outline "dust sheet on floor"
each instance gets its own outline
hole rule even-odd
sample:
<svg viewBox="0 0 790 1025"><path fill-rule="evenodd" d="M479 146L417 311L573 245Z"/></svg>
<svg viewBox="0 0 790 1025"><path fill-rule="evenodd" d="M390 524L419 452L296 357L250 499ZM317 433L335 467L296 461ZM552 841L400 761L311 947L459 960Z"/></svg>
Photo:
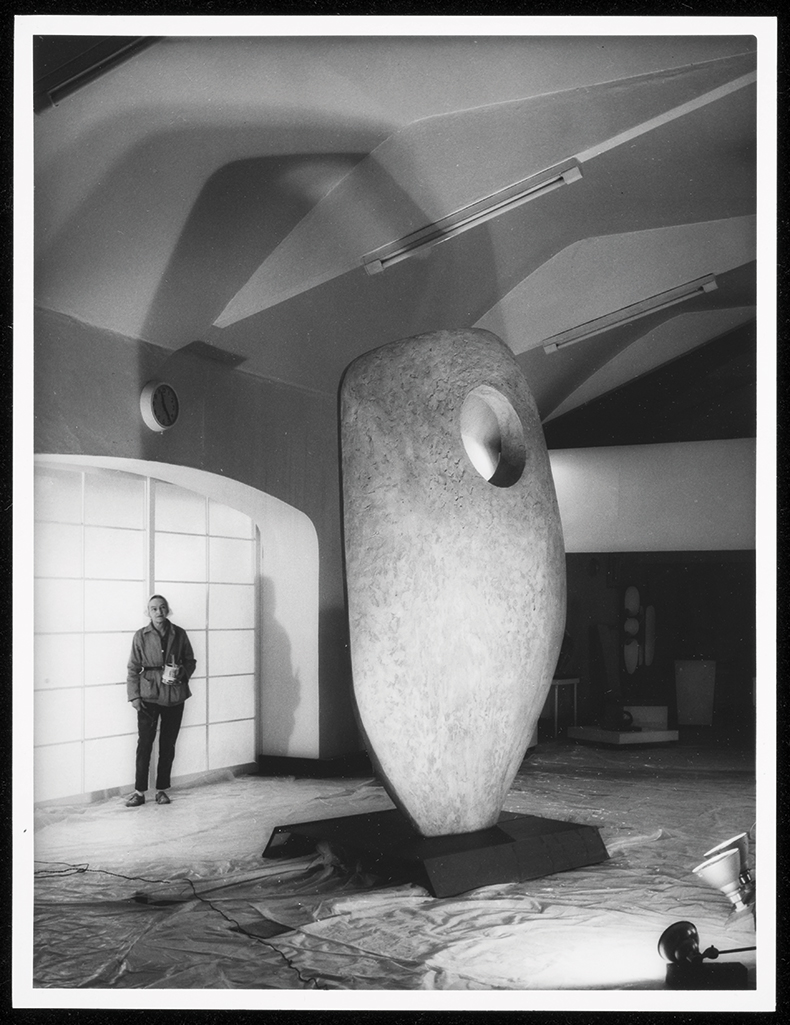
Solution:
<svg viewBox="0 0 790 1025"><path fill-rule="evenodd" d="M87 804L42 806L36 810L35 871L34 987L145 988L487 990L663 989L665 965L657 954L657 938L669 924L682 918L696 923L703 944L725 949L755 944L752 914L738 913L720 892L704 885L691 871L711 846L746 829L754 845L755 793L753 770L676 749L616 750L558 746L524 760L503 810L597 826L611 858L603 863L526 882L489 886L441 900L413 881L383 880L341 859L326 843L300 858L264 859L261 855L276 825L387 810L394 805L375 779L313 780L215 774L172 790L173 804L127 809L119 796ZM754 952L738 955L755 980Z"/></svg>

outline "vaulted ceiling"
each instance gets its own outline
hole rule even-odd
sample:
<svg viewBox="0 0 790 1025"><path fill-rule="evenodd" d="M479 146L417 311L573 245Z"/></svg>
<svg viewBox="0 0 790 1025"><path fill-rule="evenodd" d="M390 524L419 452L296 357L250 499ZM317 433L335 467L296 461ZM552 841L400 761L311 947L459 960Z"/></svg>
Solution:
<svg viewBox="0 0 790 1025"><path fill-rule="evenodd" d="M606 444L629 438L603 422L635 428L641 416L686 438L753 434L756 285L756 43L752 37L645 37L166 38L123 42L125 62L111 61L112 39L98 59L95 40L41 38L36 53L39 92L58 101L35 117L35 295L38 305L108 330L175 350L199 341L224 353L243 371L335 395L343 369L359 354L388 341L442 328L479 326L497 333L514 351L535 395L550 443L587 444L595 427ZM573 157L582 176L376 274L365 271L366 254ZM547 338L708 275L715 275L715 289L554 352L543 350ZM79 58L94 49L82 66L105 74L76 75ZM88 82L70 95L64 83ZM663 438L644 430L637 441Z"/></svg>

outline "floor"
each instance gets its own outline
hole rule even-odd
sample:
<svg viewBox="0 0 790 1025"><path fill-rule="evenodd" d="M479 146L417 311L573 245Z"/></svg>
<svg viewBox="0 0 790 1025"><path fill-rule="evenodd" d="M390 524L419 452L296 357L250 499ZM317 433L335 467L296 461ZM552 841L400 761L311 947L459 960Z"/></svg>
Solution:
<svg viewBox="0 0 790 1025"><path fill-rule="evenodd" d="M505 810L598 826L610 857L607 862L527 882L488 886L442 901L408 880L386 884L352 864L344 864L326 847L289 860L264 860L261 855L275 825L392 808L389 797L375 778L310 779L214 774L172 791L173 804L127 809L119 797L88 804L37 808L33 987L106 990L150 989L478 991L663 991L666 966L656 952L657 939L669 923L685 919L696 923L703 948L713 944L721 950L755 944L752 913L736 914L722 893L701 883L691 870L712 845L747 830L753 855L756 836L754 753L750 746L709 730L684 730L677 745L614 750L545 736L524 761L505 803ZM738 954L755 986L755 954Z"/></svg>

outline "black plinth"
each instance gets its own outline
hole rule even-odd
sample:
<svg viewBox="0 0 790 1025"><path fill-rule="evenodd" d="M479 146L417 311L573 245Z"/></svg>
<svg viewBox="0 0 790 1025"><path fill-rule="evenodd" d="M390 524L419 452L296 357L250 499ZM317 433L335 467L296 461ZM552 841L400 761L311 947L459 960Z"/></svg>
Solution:
<svg viewBox="0 0 790 1025"><path fill-rule="evenodd" d="M341 860L355 859L364 868L388 879L405 878L422 884L436 897L452 896L485 885L523 881L608 860L608 854L596 827L506 812L502 812L497 826L477 832L428 838L421 836L398 810L378 812L276 826L262 856L267 857L295 856L315 848L323 840Z"/></svg>

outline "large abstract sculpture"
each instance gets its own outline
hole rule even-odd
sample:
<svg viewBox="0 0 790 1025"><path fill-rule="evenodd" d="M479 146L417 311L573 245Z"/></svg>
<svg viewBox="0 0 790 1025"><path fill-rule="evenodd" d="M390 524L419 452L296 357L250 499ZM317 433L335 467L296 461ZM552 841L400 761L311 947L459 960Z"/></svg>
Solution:
<svg viewBox="0 0 790 1025"><path fill-rule="evenodd" d="M495 825L548 692L565 626L565 567L562 534L552 476L536 406L513 354L497 337L483 330L442 331L386 345L355 360L346 372L340 393L345 546L354 694L369 753L393 801L424 838L478 831Z"/></svg>

